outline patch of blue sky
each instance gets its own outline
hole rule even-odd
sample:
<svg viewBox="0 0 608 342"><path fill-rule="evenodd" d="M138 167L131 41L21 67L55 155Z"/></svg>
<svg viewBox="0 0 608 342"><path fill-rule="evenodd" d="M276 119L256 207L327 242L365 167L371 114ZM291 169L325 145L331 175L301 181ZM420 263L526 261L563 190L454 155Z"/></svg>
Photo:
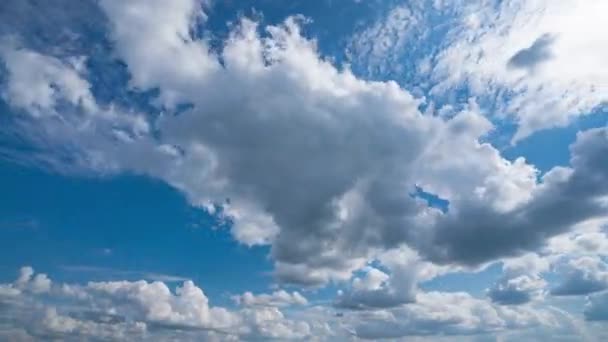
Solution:
<svg viewBox="0 0 608 342"><path fill-rule="evenodd" d="M358 27L375 19L386 10L398 2L393 0L387 1L345 1L327 0L319 1L297 0L286 3L282 1L266 0L243 0L241 1L220 1L214 2L206 9L209 13L207 20L201 23L196 31L196 36L210 38L215 49L221 49L221 45L228 36L233 25L243 17L249 18L260 22L262 26L271 25L279 25L287 18L293 16L300 16L306 19L302 29L305 36L315 39L321 56L330 57L339 65L344 61L344 51L349 39ZM266 32L260 31L261 36Z"/></svg>
<svg viewBox="0 0 608 342"><path fill-rule="evenodd" d="M504 157L512 160L520 156L525 157L528 162L536 166L542 174L548 171L555 166L566 166L570 165L570 159L569 146L576 140L576 136L578 132L598 127L605 127L608 123L608 107L604 106L600 106L589 114L577 117L571 124L565 127L560 127L539 131L525 139L512 146L507 145L501 150ZM502 126L503 130L513 129L513 125L509 126Z"/></svg>
<svg viewBox="0 0 608 342"><path fill-rule="evenodd" d="M267 291L272 281L271 272L272 266L268 258L268 248L257 247L251 248L237 244L230 235L228 229L212 229L219 223L202 210L191 207L179 192L160 182L138 176L128 176L97 178L73 178L4 162L0 163L0 187L2 191L0 210L1 223L0 232L0 258L3 262L0 280L6 282L15 278L15 272L25 263L42 272L48 272L58 281L78 282L95 279L95 275L72 270L64 266L88 266L133 272L134 281L138 272L175 275L190 279L201 285L214 300L229 301L227 294L241 293L247 290L257 292ZM100 273L96 280L109 280L107 275Z"/></svg>
<svg viewBox="0 0 608 342"><path fill-rule="evenodd" d="M449 201L440 197L435 194L426 191L420 187L416 187L415 191L409 195L426 201L428 206L438 209L445 213L449 210Z"/></svg>
<svg viewBox="0 0 608 342"><path fill-rule="evenodd" d="M486 290L488 288L497 280L498 280L502 272L502 267L499 263L495 263L478 272L458 272L441 275L429 281L424 282L420 284L420 288L426 291L459 292L467 292L476 297L480 298L485 296Z"/></svg>

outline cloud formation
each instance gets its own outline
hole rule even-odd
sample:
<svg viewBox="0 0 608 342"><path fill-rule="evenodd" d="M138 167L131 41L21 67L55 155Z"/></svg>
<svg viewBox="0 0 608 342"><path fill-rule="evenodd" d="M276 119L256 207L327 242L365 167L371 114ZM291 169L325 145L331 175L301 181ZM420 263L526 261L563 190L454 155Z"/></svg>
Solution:
<svg viewBox="0 0 608 342"><path fill-rule="evenodd" d="M538 182L535 169L524 160L506 161L491 144L479 142L493 127L481 114L474 100L454 117L442 118L418 111L419 100L393 82L366 82L320 58L313 42L301 36L297 18L289 18L283 25L265 27L266 36L261 36L256 23L243 19L233 31L219 56L209 50L206 40L190 35L190 27L206 19L197 2L185 0L174 3L106 0L100 5L107 14L117 56L124 60L132 77L130 87L160 90L155 102L170 111L152 121L144 116L96 103L76 67L16 46L3 49L9 63L8 98L14 106L27 110L43 105L52 112L58 98L88 114L83 122L79 112L61 111L59 121L44 118L28 122L30 126L53 131L42 136L45 146L70 146L77 163L101 172L134 171L163 179L188 195L192 203L213 210L221 204L223 216L232 221L233 237L246 244L271 244L277 276L285 281L312 285L347 279L373 255L375 249L390 249L406 243L434 262L474 266L541 247L547 238L568 231L573 224L604 215L606 207L599 199L606 194L604 165L605 129L582 133L572 149L572 168L554 168ZM40 92L27 101L12 93L29 79L21 70L52 70L31 82L54 93ZM450 201L448 213L442 213L410 195L419 186ZM185 102L191 107L175 116L170 110ZM14 59L18 64L10 62L15 54L32 57ZM457 149L464 158L453 155Z"/></svg>
<svg viewBox="0 0 608 342"><path fill-rule="evenodd" d="M85 339L136 340L161 340L165 339L221 341L232 340L304 340L312 338L323 341L348 340L355 334L358 338L367 339L393 338L407 336L423 336L437 333L460 336L478 332L496 332L514 328L551 327L564 317L550 311L524 307L516 308L501 307L463 293L449 293L431 292L420 295L418 303L386 310L350 312L340 316L322 305L304 306L300 296L290 296L299 300L286 303L283 291L256 296L260 301L238 309L230 309L211 305L203 290L190 281L185 281L173 291L163 282L131 281L90 282L83 285L52 282L42 274L35 274L30 267L24 267L15 283L0 284L0 335L9 339L57 338L71 340ZM34 291L32 286L38 276L45 277L49 284L44 293Z"/></svg>
<svg viewBox="0 0 608 342"><path fill-rule="evenodd" d="M554 168L542 175L523 158L508 160L486 138L494 130L493 117L481 104L488 89L513 92L507 108L515 114L518 127L515 141L541 129L559 125L606 100L603 92L590 91L603 80L603 65L590 60L600 76L583 69L561 74L549 71L572 61L564 52L578 41L570 30L578 23L568 21L562 28L543 13L562 13L574 6L581 14L604 8L601 3L553 5L542 1L516 7L500 4L498 16L482 5L464 6L450 41L417 63L419 73L427 76L429 93L446 97L463 82L474 88L465 101L452 109L433 108L418 90L402 87L393 81L369 81L320 54L316 41L302 34L305 19L295 15L276 25L265 25L243 17L232 28L220 47L213 47L204 32L208 13L201 1L100 0L110 48L130 76L126 89L132 92L150 92L146 105L156 110L149 113L122 103L108 103L95 96L85 56L58 56L36 50L20 39L3 39L0 53L6 72L1 96L15 112L1 132L17 136L34 147L36 154L0 148L0 152L66 173L113 174L127 172L158 178L184 193L192 205L201 207L228 223L232 237L244 245L269 245L277 283L316 288L330 284L345 285L328 307L311 304L299 291L278 290L269 294L246 293L234 296L238 309L211 306L203 290L188 280L174 290L161 281L118 281L56 286L45 276L25 267L17 281L0 287L3 298L32 298L51 293L72 302L86 303L90 311L75 312L51 306L36 316L43 326L27 328L40 336L118 334L121 339L144 338L154 330L167 334L207 334L209 338L250 338L301 339L349 334L371 339L440 334L460 335L561 325L554 311L534 308L550 287L552 296L590 294L585 318L600 320L606 280L605 261L598 256L608 240L596 227L608 214L608 128L596 128L579 133L570 150L570 165ZM449 272L477 270L502 261L504 274L486 291L490 301L464 293L423 292L420 284ZM392 10L389 22L364 31L360 39L386 38L370 46L361 41L360 48L376 56L391 52L383 42L397 41L396 49L407 48L406 38L427 20L414 7ZM551 287L542 275L567 259L564 281ZM421 191L447 201L445 210L437 209L419 195ZM604 50L582 44L592 56L604 56ZM564 96L559 96L574 78L580 81ZM20 301L12 310L20 310L32 303ZM486 19L497 19L496 27L485 27ZM433 9L444 12L453 2L448 2ZM581 231L585 225L594 225L594 231ZM527 24L528 15L539 20Z"/></svg>

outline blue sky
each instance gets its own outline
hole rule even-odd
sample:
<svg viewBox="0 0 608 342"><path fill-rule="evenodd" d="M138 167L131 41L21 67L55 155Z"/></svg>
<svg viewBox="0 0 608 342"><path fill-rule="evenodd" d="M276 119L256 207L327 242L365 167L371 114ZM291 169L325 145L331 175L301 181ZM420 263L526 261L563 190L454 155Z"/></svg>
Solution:
<svg viewBox="0 0 608 342"><path fill-rule="evenodd" d="M498 341L551 339L600 341L608 338L608 153L608 72L603 1L407 1L347 0L299 1L159 0L9 1L0 6L0 339L33 340L268 340L444 340Z"/></svg>

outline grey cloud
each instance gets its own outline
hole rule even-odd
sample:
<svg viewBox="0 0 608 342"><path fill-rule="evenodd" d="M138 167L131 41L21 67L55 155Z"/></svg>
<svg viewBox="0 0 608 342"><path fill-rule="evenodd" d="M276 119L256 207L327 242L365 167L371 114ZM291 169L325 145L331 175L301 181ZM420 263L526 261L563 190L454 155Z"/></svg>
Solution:
<svg viewBox="0 0 608 342"><path fill-rule="evenodd" d="M552 58L551 48L557 38L557 36L547 33L536 39L532 45L519 51L510 58L508 62L509 67L533 70L541 64Z"/></svg>
<svg viewBox="0 0 608 342"><path fill-rule="evenodd" d="M420 296L419 303L411 304L385 312L379 312L362 319L354 328L357 336L366 339L378 339L420 336L431 336L435 339L438 335L445 336L479 335L484 333L500 331L504 329L522 329L546 325L550 326L552 317L544 312L539 312L523 307L510 307L493 305L486 301L474 298L469 295L461 293L441 293L431 292Z"/></svg>
<svg viewBox="0 0 608 342"><path fill-rule="evenodd" d="M517 288L505 287L497 286L490 289L488 295L493 302L504 305L514 305L523 304L531 301L532 299L531 295L527 291L523 291Z"/></svg>
<svg viewBox="0 0 608 342"><path fill-rule="evenodd" d="M470 265L477 265L489 260L516 255L525 251L533 251L543 246L547 238L565 232L574 224L590 219L606 216L608 205L600 199L608 193L608 128L599 128L579 133L577 140L571 147L571 170L556 168L544 176L544 181L529 201L507 212L499 212L487 206L481 206L475 203L464 203L457 213L442 217L435 228L433 238L427 249L420 248L430 258L438 262L458 262Z"/></svg>
<svg viewBox="0 0 608 342"><path fill-rule="evenodd" d="M602 292L596 294L590 295L587 300L587 303L584 310L584 315L586 320L591 321L608 321L608 292Z"/></svg>
<svg viewBox="0 0 608 342"><path fill-rule="evenodd" d="M608 288L608 266L598 257L581 257L581 258L570 261L564 266L565 270L561 272L562 279L555 287L551 289L551 294L555 296L569 296L584 295L604 290Z"/></svg>
<svg viewBox="0 0 608 342"><path fill-rule="evenodd" d="M334 302L334 306L338 308L354 310L361 310L391 308L400 306L408 303L412 303L416 301L417 286L420 279L420 274L423 267L415 257L409 256L406 254L396 253L387 260L384 261L389 273L385 273L373 267L368 267L363 276L354 278L349 289L340 293Z"/></svg>
<svg viewBox="0 0 608 342"><path fill-rule="evenodd" d="M540 275L549 269L549 262L536 254L530 253L520 257L503 261L503 273L499 280L485 292L492 302L503 305L519 305L544 298L546 282Z"/></svg>
<svg viewBox="0 0 608 342"><path fill-rule="evenodd" d="M415 302L415 297L411 292L405 291L401 292L388 288L383 288L379 289L375 289L354 291L345 293L339 296L334 305L338 308L356 310L380 309L385 308L389 308L405 304Z"/></svg>

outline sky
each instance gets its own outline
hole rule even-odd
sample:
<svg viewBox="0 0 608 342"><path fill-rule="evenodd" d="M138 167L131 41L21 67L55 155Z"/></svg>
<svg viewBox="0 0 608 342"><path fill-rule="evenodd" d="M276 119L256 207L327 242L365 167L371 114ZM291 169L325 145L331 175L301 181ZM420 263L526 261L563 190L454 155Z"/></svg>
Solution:
<svg viewBox="0 0 608 342"><path fill-rule="evenodd" d="M0 3L0 340L17 341L291 341L603 341L608 339L608 117L608 2L601 0L317 0L47 0L5 0Z"/></svg>

